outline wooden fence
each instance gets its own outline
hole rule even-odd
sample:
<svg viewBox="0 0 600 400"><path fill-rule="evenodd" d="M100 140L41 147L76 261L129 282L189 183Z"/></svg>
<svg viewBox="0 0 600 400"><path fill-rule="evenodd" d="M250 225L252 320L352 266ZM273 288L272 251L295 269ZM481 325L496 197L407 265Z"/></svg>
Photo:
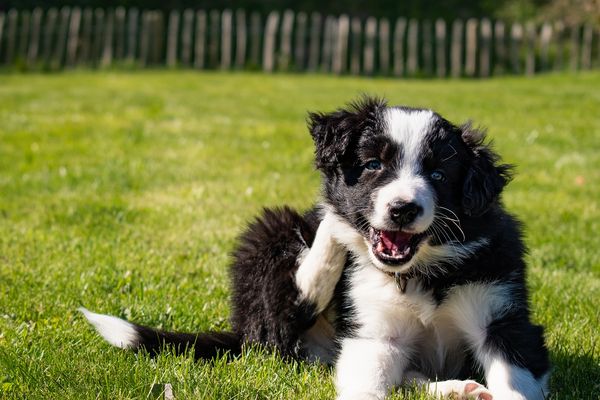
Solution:
<svg viewBox="0 0 600 400"><path fill-rule="evenodd" d="M45 10L40 9L0 12L0 64L6 68L54 70L79 67L105 68L112 66L188 68L203 69L261 69L266 72L281 71L314 72L361 75L480 77L510 73L531 75L544 71L589 69L600 66L600 31L591 25L566 27L562 22L513 24L487 19L471 19L448 22L440 19L433 21L399 18L395 20L370 18L365 19L287 11L281 13L274 11L266 16L241 10L196 10L172 11L167 14L159 11L118 8L114 9L65 8Z"/></svg>

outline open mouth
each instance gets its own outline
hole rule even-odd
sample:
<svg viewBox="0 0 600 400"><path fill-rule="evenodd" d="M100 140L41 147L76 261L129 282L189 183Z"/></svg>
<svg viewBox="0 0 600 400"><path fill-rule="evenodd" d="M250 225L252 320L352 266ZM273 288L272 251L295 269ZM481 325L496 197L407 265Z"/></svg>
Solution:
<svg viewBox="0 0 600 400"><path fill-rule="evenodd" d="M371 249L375 257L383 263L392 266L398 266L406 263L411 260L420 245L423 241L426 235L422 233L415 234L402 231L391 231L379 230L372 227L369 230L369 238L371 245Z"/></svg>

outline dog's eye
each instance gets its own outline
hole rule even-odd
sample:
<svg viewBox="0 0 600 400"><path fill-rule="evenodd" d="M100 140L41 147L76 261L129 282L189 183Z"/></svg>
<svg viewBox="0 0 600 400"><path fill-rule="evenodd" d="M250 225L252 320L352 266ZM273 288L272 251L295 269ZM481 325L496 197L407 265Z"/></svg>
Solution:
<svg viewBox="0 0 600 400"><path fill-rule="evenodd" d="M365 169L370 170L380 170L382 167L381 161L377 160L378 159L375 159L368 161L364 166Z"/></svg>
<svg viewBox="0 0 600 400"><path fill-rule="evenodd" d="M439 170L436 170L432 172L430 176L433 180L442 182L446 180L446 177L443 172Z"/></svg>

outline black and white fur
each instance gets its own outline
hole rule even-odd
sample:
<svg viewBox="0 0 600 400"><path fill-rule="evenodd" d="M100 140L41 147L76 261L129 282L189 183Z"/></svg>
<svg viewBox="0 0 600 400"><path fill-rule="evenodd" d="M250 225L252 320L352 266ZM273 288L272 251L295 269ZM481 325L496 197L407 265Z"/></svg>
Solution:
<svg viewBox="0 0 600 400"><path fill-rule="evenodd" d="M367 98L330 114L310 114L309 127L316 146L316 164L323 176L323 200L318 206L302 215L288 208L265 211L240 238L231 269L232 287L232 332L196 334L166 333L84 310L85 315L107 341L118 347L159 351L164 344L172 344L179 350L192 346L198 358L210 358L221 352L238 355L244 343L259 343L278 350L282 355L334 364L338 399L382 399L396 385L416 383L435 396L477 397L481 399L543 399L547 394L549 363L541 327L531 324L525 280L524 247L519 223L503 209L498 197L509 178L510 166L498 164L498 157L483 140L484 134L468 125L457 127L430 110L387 106L383 100ZM472 380L479 370L485 375L485 386Z"/></svg>

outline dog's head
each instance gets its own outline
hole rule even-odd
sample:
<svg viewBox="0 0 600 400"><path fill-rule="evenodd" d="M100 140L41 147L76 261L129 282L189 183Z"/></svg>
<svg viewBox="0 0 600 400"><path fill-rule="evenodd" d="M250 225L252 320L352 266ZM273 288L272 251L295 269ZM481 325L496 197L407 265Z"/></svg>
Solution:
<svg viewBox="0 0 600 400"><path fill-rule="evenodd" d="M365 98L330 114L312 113L309 117L309 127L316 146L316 165L324 177L324 198L329 207L361 234L369 248L369 256L376 265L387 271L404 271L428 253L446 246L463 246L466 239L460 225L463 221L481 218L496 204L503 188L509 180L510 165L498 165L499 158L484 141L484 134L468 125L455 126L431 110L402 107L389 107L383 99Z"/></svg>

